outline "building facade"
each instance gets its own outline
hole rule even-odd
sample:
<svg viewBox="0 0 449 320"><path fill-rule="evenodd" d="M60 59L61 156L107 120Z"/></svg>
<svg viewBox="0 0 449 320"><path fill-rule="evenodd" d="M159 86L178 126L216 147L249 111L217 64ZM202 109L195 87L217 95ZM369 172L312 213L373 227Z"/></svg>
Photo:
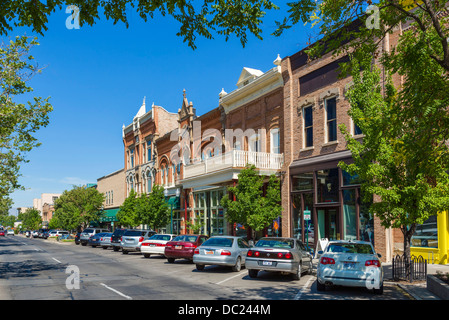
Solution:
<svg viewBox="0 0 449 320"><path fill-rule="evenodd" d="M120 206L122 205L125 199L125 173L123 168L114 172L104 176L97 179L97 190L104 195L105 200L103 204L104 214L100 221L106 227L112 230L116 227L118 221L116 216L119 211Z"/></svg>

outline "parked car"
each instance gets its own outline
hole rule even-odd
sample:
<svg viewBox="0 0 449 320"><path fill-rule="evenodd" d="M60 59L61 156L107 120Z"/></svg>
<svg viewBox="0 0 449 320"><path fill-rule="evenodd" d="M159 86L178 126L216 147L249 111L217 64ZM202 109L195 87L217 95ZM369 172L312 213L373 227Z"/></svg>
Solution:
<svg viewBox="0 0 449 320"><path fill-rule="evenodd" d="M122 237L124 233L127 229L120 228L116 228L118 229L115 229L111 237L111 245L114 251L118 251L121 249L121 245Z"/></svg>
<svg viewBox="0 0 449 320"><path fill-rule="evenodd" d="M169 263L173 263L177 259L188 259L193 261L194 250L208 239L208 237L204 235L196 235L193 234L189 235L181 235L176 237L171 241L167 243L164 251L164 255L166 256Z"/></svg>
<svg viewBox="0 0 449 320"><path fill-rule="evenodd" d="M49 229L39 229L38 232L38 236L36 237L40 238L43 238L43 233Z"/></svg>
<svg viewBox="0 0 449 320"><path fill-rule="evenodd" d="M0 230L0 236L6 236L5 231L4 230Z"/></svg>
<svg viewBox="0 0 449 320"><path fill-rule="evenodd" d="M27 230L25 233L26 238L27 237L30 237L31 235L31 231Z"/></svg>
<svg viewBox="0 0 449 320"><path fill-rule="evenodd" d="M100 244L103 249L107 249L107 248L111 247L111 237L113 233L109 232L108 233L104 233L103 236L100 237Z"/></svg>
<svg viewBox="0 0 449 320"><path fill-rule="evenodd" d="M88 243L89 238L94 235L99 233L108 232L108 230L99 228L89 228L91 227L87 228L81 232L80 237L80 242L82 246L86 246Z"/></svg>
<svg viewBox="0 0 449 320"><path fill-rule="evenodd" d="M169 234L156 234L152 236L147 240L143 241L141 245L141 251L145 258L147 258L151 256L151 254L164 255L165 251L165 247L167 243L173 239L177 235Z"/></svg>
<svg viewBox="0 0 449 320"><path fill-rule="evenodd" d="M374 293L383 294L383 270L380 258L380 254L376 254L375 250L370 242L360 241L351 241L339 240L329 242L324 251L319 251L320 259L317 268L317 291L324 291L327 285L337 285L355 287L366 287L369 289L373 289Z"/></svg>
<svg viewBox="0 0 449 320"><path fill-rule="evenodd" d="M32 233L33 238L37 238L39 235L39 231L38 230L34 230Z"/></svg>
<svg viewBox="0 0 449 320"><path fill-rule="evenodd" d="M256 278L259 271L269 271L282 272L291 274L294 280L299 280L303 272L311 273L313 269L312 254L306 250L306 248L300 240L293 238L277 238L267 237L259 240L254 247L248 250L246 260L246 267L251 278Z"/></svg>
<svg viewBox="0 0 449 320"><path fill-rule="evenodd" d="M250 245L240 237L230 236L213 236L206 241L200 246L195 249L194 252L193 261L196 265L196 270L203 270L206 265L219 265L232 267L232 270L238 272L245 264L246 256L249 249Z"/></svg>
<svg viewBox="0 0 449 320"><path fill-rule="evenodd" d="M49 235L52 230L47 230L43 232L42 237L44 239L48 239Z"/></svg>
<svg viewBox="0 0 449 320"><path fill-rule="evenodd" d="M95 248L96 247L101 245L101 238L106 235L111 233L101 232L103 233L98 233L93 235L88 239L88 243L87 244Z"/></svg>
<svg viewBox="0 0 449 320"><path fill-rule="evenodd" d="M79 245L80 243L80 236L81 232L77 232L75 236L75 240L74 241L76 245Z"/></svg>
<svg viewBox="0 0 449 320"><path fill-rule="evenodd" d="M48 233L48 237L60 237L65 235L69 235L69 232L68 231L58 230L52 230Z"/></svg>
<svg viewBox="0 0 449 320"><path fill-rule="evenodd" d="M7 231L7 235L13 235L14 237L14 230L12 229L8 229Z"/></svg>
<svg viewBox="0 0 449 320"><path fill-rule="evenodd" d="M157 233L156 232L152 230L151 230L150 230L128 229L130 230L125 231L122 237L121 245L122 251L123 254L127 254L132 251L140 251L141 243L149 238L153 235Z"/></svg>

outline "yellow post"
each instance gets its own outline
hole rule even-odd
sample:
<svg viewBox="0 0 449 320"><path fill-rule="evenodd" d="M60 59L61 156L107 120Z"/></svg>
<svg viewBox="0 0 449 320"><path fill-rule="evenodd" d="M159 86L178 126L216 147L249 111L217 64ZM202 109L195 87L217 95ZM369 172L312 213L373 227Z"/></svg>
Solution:
<svg viewBox="0 0 449 320"><path fill-rule="evenodd" d="M438 247L440 259L439 260L439 264L448 264L449 236L448 213L449 212L445 211L438 214L437 221L438 243Z"/></svg>

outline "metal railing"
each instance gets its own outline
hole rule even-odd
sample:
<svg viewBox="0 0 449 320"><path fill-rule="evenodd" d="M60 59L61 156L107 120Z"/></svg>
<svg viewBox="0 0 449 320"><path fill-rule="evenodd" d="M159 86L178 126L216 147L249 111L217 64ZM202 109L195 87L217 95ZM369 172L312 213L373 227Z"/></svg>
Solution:
<svg viewBox="0 0 449 320"><path fill-rule="evenodd" d="M402 280L411 282L425 280L427 275L427 260L422 257L421 255L417 257L412 255L408 262L405 255L397 255L392 262L392 276L394 281L398 281Z"/></svg>

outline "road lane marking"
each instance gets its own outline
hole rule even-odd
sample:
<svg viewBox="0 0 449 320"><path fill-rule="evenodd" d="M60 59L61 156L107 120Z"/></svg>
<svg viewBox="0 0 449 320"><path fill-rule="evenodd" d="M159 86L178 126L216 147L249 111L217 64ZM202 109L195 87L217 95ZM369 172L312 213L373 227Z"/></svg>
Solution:
<svg viewBox="0 0 449 320"><path fill-rule="evenodd" d="M110 287L103 283L99 283L103 286L108 289L129 300L132 300L132 297L126 295L115 289Z"/></svg>
<svg viewBox="0 0 449 320"><path fill-rule="evenodd" d="M223 280L215 284L219 285L223 283L236 277L240 276L244 273L246 273L246 271L245 271L238 273L238 274Z"/></svg>
<svg viewBox="0 0 449 320"><path fill-rule="evenodd" d="M57 259L53 257L51 258L56 261L58 263L63 263Z"/></svg>
<svg viewBox="0 0 449 320"><path fill-rule="evenodd" d="M297 294L294 299L295 300L300 300L300 299L302 295L309 286L310 282L314 281L316 279L313 277L311 277L301 289Z"/></svg>

